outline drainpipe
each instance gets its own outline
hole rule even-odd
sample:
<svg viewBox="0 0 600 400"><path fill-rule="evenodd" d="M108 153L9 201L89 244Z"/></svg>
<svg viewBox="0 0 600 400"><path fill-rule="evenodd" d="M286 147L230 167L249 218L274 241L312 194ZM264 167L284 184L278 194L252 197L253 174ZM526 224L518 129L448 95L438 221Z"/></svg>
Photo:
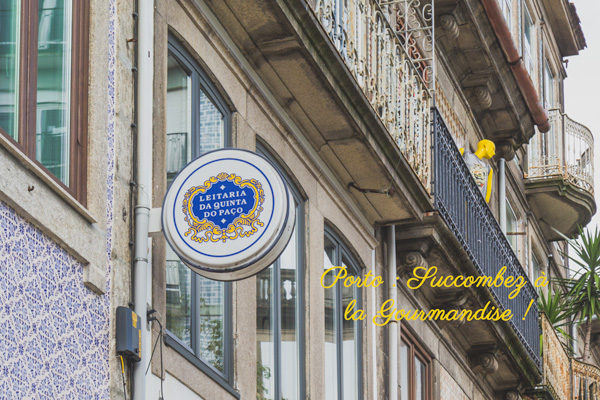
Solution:
<svg viewBox="0 0 600 400"><path fill-rule="evenodd" d="M529 111L535 123L541 132L548 132L550 128L549 118L540 101L536 89L512 38L511 33L505 20L497 0L482 0L483 6L513 74L521 92L524 98Z"/></svg>
<svg viewBox="0 0 600 400"><path fill-rule="evenodd" d="M388 333L388 399L398 399L398 323L394 318L389 322ZM388 274L388 287L389 293L388 298L394 302L394 307L398 306L396 282L397 282L396 261L395 230L395 225L387 226L387 252Z"/></svg>
<svg viewBox="0 0 600 400"><path fill-rule="evenodd" d="M137 197L135 209L134 234L134 269L133 274L134 310L137 315L141 332L141 361L134 364L133 373L133 388L134 400L146 400L146 380L145 367L148 363L149 345L148 340L147 311L148 259L150 252L151 242L148 235L149 219L152 195L152 149L153 109L153 48L154 26L153 22L154 0L138 0L137 65L137 122L137 143L136 150L137 166Z"/></svg>
<svg viewBox="0 0 600 400"><path fill-rule="evenodd" d="M577 357L579 351L578 347L578 335L577 322L575 322L571 324L572 349L573 351L574 357Z"/></svg>
<svg viewBox="0 0 600 400"><path fill-rule="evenodd" d="M534 255L532 244L532 237L531 232L530 221L532 217L532 213L529 211L527 211L525 220L526 222L527 248L526 251L527 262L529 273L532 281L535 275L535 271L533 271L533 264L532 259Z"/></svg>
<svg viewBox="0 0 600 400"><path fill-rule="evenodd" d="M506 162L504 158L500 158L498 163L499 165L499 219L501 230L506 236L507 232L506 227L506 186L505 181L506 177L505 172L505 168Z"/></svg>
<svg viewBox="0 0 600 400"><path fill-rule="evenodd" d="M377 330L375 324L371 324L372 346L372 368L373 390L373 400L377 400L378 389L377 374L378 369L377 366ZM371 306L372 315L375 316L377 311L376 310L377 297L376 294L376 289L373 285L371 288L372 297ZM372 249L372 270L375 275L376 267L375 249Z"/></svg>

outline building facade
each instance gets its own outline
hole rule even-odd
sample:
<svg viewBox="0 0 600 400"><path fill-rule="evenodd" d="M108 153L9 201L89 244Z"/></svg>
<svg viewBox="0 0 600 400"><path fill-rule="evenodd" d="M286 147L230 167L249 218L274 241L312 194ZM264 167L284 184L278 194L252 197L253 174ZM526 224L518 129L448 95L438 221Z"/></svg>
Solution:
<svg viewBox="0 0 600 400"><path fill-rule="evenodd" d="M537 306L538 277L566 276L568 263L563 235L572 236L595 215L592 132L563 113L564 58L577 55L586 45L574 5L565 0L242 0L117 1L15 0L0 5L0 176L0 353L2 360L0 398L281 399L593 399L598 397L600 354L595 340L594 365L583 364L567 353ZM209 151L231 146L259 153L271 161L292 190L297 218L290 242L274 264L253 277L234 282L217 282L198 276L185 266L168 245L154 219L172 180L187 163ZM522 277L524 284L515 297L507 287L409 287L416 269L436 266L438 276L494 276L505 266L505 276ZM456 312L495 307L515 314L509 321L393 320L386 324L376 316L389 298L397 309ZM135 308L143 332L139 364L116 354L116 307ZM491 197L487 203L462 155L476 153L481 139L495 143L495 157L482 161L492 172ZM365 287L337 284L325 270L344 265L347 277L382 276L383 285ZM346 318L348 308L364 313L365 320ZM147 215L149 228L139 224Z"/></svg>

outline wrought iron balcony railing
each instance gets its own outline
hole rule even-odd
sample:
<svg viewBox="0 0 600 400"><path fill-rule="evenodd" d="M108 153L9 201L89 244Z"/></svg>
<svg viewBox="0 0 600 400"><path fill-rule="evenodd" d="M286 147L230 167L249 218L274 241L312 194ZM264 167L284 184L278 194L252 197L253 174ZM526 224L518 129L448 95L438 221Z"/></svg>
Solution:
<svg viewBox="0 0 600 400"><path fill-rule="evenodd" d="M498 305L503 309L511 309L514 316L509 322L514 331L538 368L541 369L538 317L537 294L509 243L475 183L438 110L433 107L432 116L432 124L434 148L434 191L435 206L467 253L480 275L495 276L502 266L508 267L505 276L523 277L527 283L516 298L509 300L510 289L503 286L490 288L491 293ZM525 318L523 318L532 299L535 300Z"/></svg>
<svg viewBox="0 0 600 400"><path fill-rule="evenodd" d="M392 2L397 5L393 10L375 0L305 0L365 96L425 188L432 194L432 172L435 177L435 205L471 258L480 274L493 275L503 266L507 267L507 275L522 276L529 282L516 299L508 300L510 290L504 287L490 289L500 308L513 310L514 317L510 324L536 364L540 369L538 316L537 301L533 304L526 319L522 319L532 298L537 300L537 294L475 184L438 111L431 111L435 82L433 62L425 57L434 53L433 31L430 26L433 19L432 3L405 0ZM432 157L432 146L435 150L435 161Z"/></svg>
<svg viewBox="0 0 600 400"><path fill-rule="evenodd" d="M542 385L544 389L550 392L555 399L560 400L571 400L570 394L571 390L570 386L571 382L570 375L570 359L556 333L547 318L542 313L541 322L542 329L543 357L543 378Z"/></svg>
<svg viewBox="0 0 600 400"><path fill-rule="evenodd" d="M581 362L569 356L565 350L554 329L545 316L542 316L541 321L543 336L543 375L542 388L552 394L552 397L558 400L596 400L600 399L600 370L597 366Z"/></svg>
<svg viewBox="0 0 600 400"><path fill-rule="evenodd" d="M593 176L594 172L593 163L594 158L593 149L593 136L588 128L574 121L566 115L555 109L549 112L551 127L549 132L536 134L531 140L528 153L529 157L529 167L528 178L532 179L561 177L576 186L592 194L594 193Z"/></svg>
<svg viewBox="0 0 600 400"><path fill-rule="evenodd" d="M585 363L572 359L571 360L571 369L573 376L572 380L573 384L572 391L572 400L596 400L600 399L600 370L597 366Z"/></svg>
<svg viewBox="0 0 600 400"><path fill-rule="evenodd" d="M416 29L417 34L410 34L408 24L403 28L390 24L395 19L390 11L383 8L377 0L306 0L364 94L425 188L429 191L430 183L431 149L429 130L429 111L431 104L431 94L429 83L434 82L432 67L425 64L424 60L409 56L408 51L412 49L412 53L417 54L416 38L421 38L420 45L422 49L432 51L433 41L423 28ZM401 20L413 21L413 25L420 21L427 21L431 24L433 11L431 7L422 7L418 16L414 8L414 0L398 10L409 10Z"/></svg>

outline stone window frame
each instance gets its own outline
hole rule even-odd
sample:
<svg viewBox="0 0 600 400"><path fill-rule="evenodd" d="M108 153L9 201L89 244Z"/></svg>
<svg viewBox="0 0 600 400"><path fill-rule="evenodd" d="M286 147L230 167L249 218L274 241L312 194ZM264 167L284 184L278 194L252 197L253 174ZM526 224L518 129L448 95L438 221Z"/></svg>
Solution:
<svg viewBox="0 0 600 400"><path fill-rule="evenodd" d="M415 389L415 381L416 377L414 361L415 357L419 358L426 366L426 387L424 388L425 392L425 400L433 400L433 373L432 358L423 346L419 342L416 336L412 334L407 325L403 322L400 323L400 341L408 347L408 355L407 359L408 363L408 380L409 384L408 393L408 399L399 398L402 400L421 400L416 398ZM399 372L401 375L402 362L401 357L399 357ZM399 383L401 386L401 379L399 376ZM400 390L399 396L401 396L401 392Z"/></svg>
<svg viewBox="0 0 600 400"><path fill-rule="evenodd" d="M339 400L344 398L343 388L345 386L343 370L343 340L340 340L343 336L342 328L344 319L342 304L342 284L338 282L333 288L336 292L336 309L337 319L336 328L337 384L337 392ZM348 262L348 275L362 276L363 271L353 254L352 249L334 229L328 222L324 227L324 237L331 241L335 245L336 263L340 265L339 261L343 256ZM364 339L363 330L363 321L358 320L356 328L357 332L356 357L355 367L357 372L357 389L358 399L362 400L364 397L364 378L362 373L363 369L363 343ZM355 288L356 301L356 305L355 309L362 309L363 299L363 294L361 288Z"/></svg>
<svg viewBox="0 0 600 400"><path fill-rule="evenodd" d="M86 168L87 164L105 167L107 157L111 158L109 138L111 130L111 102L116 94L109 92L109 72L115 68L107 63L94 63L89 61L107 56L113 44L108 40L110 32L109 18L98 19L89 17L105 10L107 4L101 0L90 0L83 3L76 15L83 15L78 21L87 32L77 38L83 51L77 61L85 69L86 77L81 76L80 99L87 99L79 104L84 111L78 125L81 133L87 133L82 142L87 150L81 175L83 184L80 188L85 194L86 201L82 202L42 166L28 155L23 146L3 132L0 135L0 173L7 179L0 179L0 199L59 246L63 248L81 264L83 272L82 283L96 294L104 294L107 288L107 224L111 223L107 216L107 207L112 207L113 200L108 197L111 190L106 177L111 172L104 168ZM93 102L86 101L93 97Z"/></svg>
<svg viewBox="0 0 600 400"><path fill-rule="evenodd" d="M61 181L36 159L36 130L37 66L38 12L33 8L38 6L38 0L21 0L19 43L19 60L18 103L17 141L0 127L0 134L5 141L15 147L21 157L26 157L37 174L42 174L45 181L50 181L75 199L83 207L87 207L87 169L88 135L88 101L90 6L88 1L83 2L71 0L72 13L71 28L71 67L69 128L70 126L69 151L69 186Z"/></svg>
<svg viewBox="0 0 600 400"><path fill-rule="evenodd" d="M224 282L224 319L223 328L224 332L223 355L223 372L219 371L196 354L197 348L191 349L166 329L165 344L169 346L235 397L239 399L239 393L233 388L234 382L234 360L233 323L232 319L233 311L233 291L231 282ZM191 99L193 105L199 101L199 91L201 90L225 116L224 136L224 147L231 147L232 113L223 96L219 92L202 65L195 58L173 34L169 33L168 38L168 49L167 53L172 55L186 68L192 73L191 89L197 92L192 94ZM191 291L192 303L196 298L195 291ZM198 287L197 282L194 278L192 287ZM165 282L164 292L166 297L166 280ZM196 129L198 124L193 125L192 129ZM160 179L166 179L162 174ZM197 133L193 131L192 136Z"/></svg>
<svg viewBox="0 0 600 400"><path fill-rule="evenodd" d="M262 142L256 141L256 152L271 161L275 167L280 173L286 183L290 188L296 204L296 208L297 250L296 255L298 268L296 272L297 285L296 290L297 296L296 323L299 328L297 331L299 335L296 339L299 348L298 355L298 399L306 398L306 372L305 351L306 347L305 310L305 297L304 292L305 288L306 258L305 220L304 212L307 199L303 196L290 176L276 159L273 152ZM272 297L277 300L272 305L278 320L273 337L275 365L275 371L271 373L275 378L275 399L281 399L281 381L280 377L283 359L281 357L281 306L280 285L276 284L273 288L273 293ZM274 269L274 281L278 283L281 277L280 260L279 257L272 265Z"/></svg>

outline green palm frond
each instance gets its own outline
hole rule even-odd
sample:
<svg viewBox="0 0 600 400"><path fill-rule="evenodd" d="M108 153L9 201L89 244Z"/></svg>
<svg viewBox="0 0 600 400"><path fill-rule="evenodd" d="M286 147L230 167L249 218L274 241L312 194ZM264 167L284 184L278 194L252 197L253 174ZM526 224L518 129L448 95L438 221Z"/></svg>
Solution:
<svg viewBox="0 0 600 400"><path fill-rule="evenodd" d="M561 335L570 341L572 338L564 328L564 327L568 325L567 300L565 296L562 292L549 293L547 297L543 292L541 292L538 301L539 308L544 313L555 330Z"/></svg>
<svg viewBox="0 0 600 400"><path fill-rule="evenodd" d="M586 334L583 359L587 359L589 352L589 333L591 329L591 321L594 316L600 317L600 233L597 227L592 233L589 229L584 231L580 226L579 231L579 240L565 238L574 251L575 255L566 254L570 261L579 266L579 270L575 272L573 278L558 278L553 280L564 288L564 293L560 296L564 298L564 309L560 315L566 318L572 318L580 326L586 323Z"/></svg>
<svg viewBox="0 0 600 400"><path fill-rule="evenodd" d="M553 281L559 284L565 289L566 313L567 317L576 317L581 324L586 319L596 315L600 318L600 233L597 228L593 232L589 230L583 230L580 226L579 231L579 240L570 239L562 235L574 251L576 256L565 254L573 264L579 266L579 270L575 272L573 278L554 278Z"/></svg>

